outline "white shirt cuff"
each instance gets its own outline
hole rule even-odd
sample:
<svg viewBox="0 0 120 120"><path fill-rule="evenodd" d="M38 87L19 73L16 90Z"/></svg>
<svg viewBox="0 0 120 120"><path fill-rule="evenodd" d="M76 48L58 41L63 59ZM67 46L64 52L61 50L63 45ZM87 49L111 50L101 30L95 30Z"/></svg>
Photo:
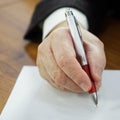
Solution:
<svg viewBox="0 0 120 120"><path fill-rule="evenodd" d="M44 39L55 26L66 20L65 16L65 12L67 8L68 7L63 7L65 8L61 8L55 11L46 18L43 24L43 34L42 38ZM88 24L87 17L81 12L74 8L70 8L73 12L75 16L79 23L80 22L86 30L87 28L88 30Z"/></svg>

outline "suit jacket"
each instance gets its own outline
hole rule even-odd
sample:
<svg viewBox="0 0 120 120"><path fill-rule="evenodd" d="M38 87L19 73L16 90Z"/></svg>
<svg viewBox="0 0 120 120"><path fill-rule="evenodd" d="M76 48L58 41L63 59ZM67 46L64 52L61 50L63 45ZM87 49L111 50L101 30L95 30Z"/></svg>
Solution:
<svg viewBox="0 0 120 120"><path fill-rule="evenodd" d="M72 7L77 9L85 14L88 20L89 26L89 31L95 34L97 34L101 25L104 20L105 16L111 11L111 13L115 13L114 11L120 12L120 8L118 2L118 0L84 0L43 0L37 4L31 20L30 24L26 33L24 37L25 39L35 41L41 42L42 30L42 25L40 28L38 25L43 23L44 19L50 14L57 9L63 7Z"/></svg>

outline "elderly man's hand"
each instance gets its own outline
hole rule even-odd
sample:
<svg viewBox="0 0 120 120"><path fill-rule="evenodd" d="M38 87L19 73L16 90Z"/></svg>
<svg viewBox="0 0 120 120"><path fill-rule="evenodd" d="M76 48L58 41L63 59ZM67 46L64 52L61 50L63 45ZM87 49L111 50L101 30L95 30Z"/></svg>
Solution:
<svg viewBox="0 0 120 120"><path fill-rule="evenodd" d="M41 76L47 80L50 84L59 89L78 93L85 92L89 91L91 88L91 81L86 73L85 73L80 64L76 58L76 53L73 45L72 40L69 29L64 24L56 27L43 41L38 47L37 64L38 65ZM95 36L86 30L82 28L81 28L85 51L86 51L86 55L89 63L91 75L95 81L95 83L98 91L99 87L100 89L101 83L101 76L103 71L105 67L106 61L104 50L104 46L102 42Z"/></svg>

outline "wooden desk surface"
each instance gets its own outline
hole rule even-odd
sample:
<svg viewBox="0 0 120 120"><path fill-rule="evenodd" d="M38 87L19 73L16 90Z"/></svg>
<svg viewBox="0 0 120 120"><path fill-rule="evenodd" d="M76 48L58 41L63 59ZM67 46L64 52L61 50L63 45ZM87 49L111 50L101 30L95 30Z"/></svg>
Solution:
<svg viewBox="0 0 120 120"><path fill-rule="evenodd" d="M26 30L28 25L35 6L39 0L1 0L0 3L0 114L8 98L17 78L19 73L21 69L24 65L35 65L37 49L38 44L34 43L30 43L27 41L23 41L23 36ZM104 42L105 46L107 61L106 69L120 69L120 21L116 20L110 20L105 26L103 33L101 33L100 37L103 42Z"/></svg>

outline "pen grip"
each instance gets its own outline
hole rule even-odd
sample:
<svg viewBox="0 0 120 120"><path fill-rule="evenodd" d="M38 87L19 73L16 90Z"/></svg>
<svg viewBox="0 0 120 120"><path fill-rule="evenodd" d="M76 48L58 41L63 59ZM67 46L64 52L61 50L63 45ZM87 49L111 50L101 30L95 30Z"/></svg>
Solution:
<svg viewBox="0 0 120 120"><path fill-rule="evenodd" d="M89 77L91 81L92 85L91 89L89 91L90 94L94 93L95 91L96 93L96 89L95 84L90 72L89 65L83 65L82 67L85 72L86 72Z"/></svg>

